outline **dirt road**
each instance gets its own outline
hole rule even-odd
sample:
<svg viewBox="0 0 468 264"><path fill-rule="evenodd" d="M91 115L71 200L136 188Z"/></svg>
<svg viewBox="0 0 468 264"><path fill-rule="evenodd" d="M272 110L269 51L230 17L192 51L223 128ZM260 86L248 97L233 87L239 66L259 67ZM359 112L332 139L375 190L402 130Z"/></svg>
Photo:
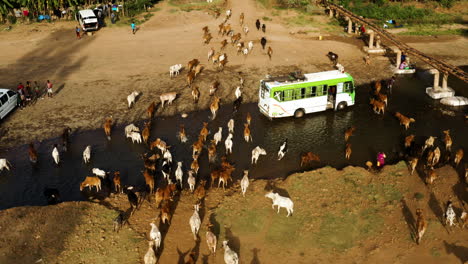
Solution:
<svg viewBox="0 0 468 264"><path fill-rule="evenodd" d="M225 70L220 72L206 60L208 49L213 46L218 52L222 38L217 33L217 26L223 18L215 19L205 11L180 12L164 2L159 4L160 10L133 36L129 28L122 27L104 28L93 36L79 40L75 39L73 22L19 26L11 32L0 32L0 76L0 87L15 88L20 81L38 81L42 87L48 78L53 82L56 94L54 98L38 100L36 104L23 110L18 110L3 121L0 130L0 146L5 147L56 136L63 127L68 126L74 130L97 128L101 126L105 117L112 116L119 123L126 123L145 118L144 111L151 101L159 101L158 97L162 92L175 91L180 95L173 106L159 111L157 115L167 115L207 108L209 102L208 87L215 79L221 82L220 96L226 99L222 104L230 104L234 99L233 93L238 83L239 71L246 81L245 101L252 102L257 100L258 81L268 74L278 74L300 69L306 72L333 69L325 54L332 50L340 55L340 61L355 78L359 85L390 76L389 58L375 57L371 66L364 66L362 59L364 55L359 46L363 42L345 37L327 37L322 41L317 40L316 33L308 35L290 33L299 29L291 26L284 26L279 18L267 22L266 35L255 29L254 21L267 15L269 11L257 6L254 1L228 1L233 11L232 26L236 32L241 30L238 20L239 13L244 11L246 24L251 31L245 38L245 42L253 40L255 45L252 53L247 56L237 55L234 47L230 45L226 48L229 62ZM184 65L193 58L199 58L206 67L195 83L201 90L201 98L197 106L191 103L189 90L186 85L184 69L179 77L170 80L168 72L169 66L180 63ZM133 109L127 109L126 98L133 90L141 91L142 95ZM209 45L203 45L201 27L208 25L214 38ZM271 61L258 42L263 35L268 39L267 46L273 47L274 53ZM431 45L432 50L438 45L445 46L444 42ZM460 45L467 42L463 40L457 40Z"/></svg>

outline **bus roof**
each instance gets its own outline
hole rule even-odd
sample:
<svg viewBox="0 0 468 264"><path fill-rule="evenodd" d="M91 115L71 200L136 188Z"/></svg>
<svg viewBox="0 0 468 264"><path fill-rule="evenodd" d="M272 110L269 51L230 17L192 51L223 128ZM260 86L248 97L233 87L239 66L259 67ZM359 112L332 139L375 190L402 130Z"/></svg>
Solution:
<svg viewBox="0 0 468 264"><path fill-rule="evenodd" d="M352 78L349 74L340 72L341 71L335 70L331 70L333 71L326 71L322 72L312 73L303 74L303 78L296 78L291 80L287 80L287 78L282 79L278 78L272 78L268 80L265 80L269 87L276 87L286 85L302 83L315 82L323 81L327 80L344 79L352 79Z"/></svg>

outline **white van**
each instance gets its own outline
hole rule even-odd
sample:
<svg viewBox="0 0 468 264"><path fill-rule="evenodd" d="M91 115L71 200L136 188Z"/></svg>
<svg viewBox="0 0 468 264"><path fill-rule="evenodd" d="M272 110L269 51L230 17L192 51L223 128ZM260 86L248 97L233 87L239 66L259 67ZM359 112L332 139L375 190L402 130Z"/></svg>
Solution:
<svg viewBox="0 0 468 264"><path fill-rule="evenodd" d="M77 17L76 18L79 22L84 32L94 31L98 30L99 25L98 20L98 19L92 9L88 9L86 10L81 10L77 13Z"/></svg>
<svg viewBox="0 0 468 264"><path fill-rule="evenodd" d="M7 89L0 89L0 120L2 119L17 106L18 94L15 92L11 90Z"/></svg>

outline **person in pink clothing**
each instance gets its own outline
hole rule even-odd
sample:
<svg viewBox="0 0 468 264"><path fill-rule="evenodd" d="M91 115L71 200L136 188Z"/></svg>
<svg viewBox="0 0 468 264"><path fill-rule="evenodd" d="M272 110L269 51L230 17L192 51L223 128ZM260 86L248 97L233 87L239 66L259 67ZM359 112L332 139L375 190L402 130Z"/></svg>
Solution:
<svg viewBox="0 0 468 264"><path fill-rule="evenodd" d="M47 93L48 97L52 97L53 96L53 92L52 89L53 85L48 79L46 85L47 89Z"/></svg>
<svg viewBox="0 0 468 264"><path fill-rule="evenodd" d="M377 155L377 166L378 168L382 168L383 167L385 163L385 159L386 157L385 153L381 152L380 151Z"/></svg>

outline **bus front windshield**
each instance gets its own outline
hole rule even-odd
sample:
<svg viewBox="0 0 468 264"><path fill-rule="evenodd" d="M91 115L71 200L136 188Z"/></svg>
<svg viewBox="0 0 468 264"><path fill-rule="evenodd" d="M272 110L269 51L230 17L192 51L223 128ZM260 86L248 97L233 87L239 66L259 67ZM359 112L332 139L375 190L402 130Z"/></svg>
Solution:
<svg viewBox="0 0 468 264"><path fill-rule="evenodd" d="M265 99L269 97L269 90L265 83L262 80L261 85L261 95L260 93L261 98Z"/></svg>

